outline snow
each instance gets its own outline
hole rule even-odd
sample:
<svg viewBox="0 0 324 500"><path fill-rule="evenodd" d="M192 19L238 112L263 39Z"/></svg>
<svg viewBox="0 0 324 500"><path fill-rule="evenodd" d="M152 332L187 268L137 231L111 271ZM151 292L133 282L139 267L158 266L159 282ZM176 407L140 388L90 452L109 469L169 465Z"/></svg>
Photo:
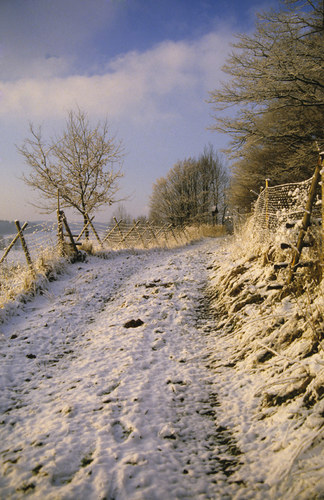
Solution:
<svg viewBox="0 0 324 500"><path fill-rule="evenodd" d="M0 411L1 463L0 498L79 499L225 499L319 498L324 495L323 468L323 401L319 400L312 409L305 408L299 396L278 407L264 403L274 389L303 382L305 368L314 377L306 390L312 395L323 375L323 358L321 352L302 360L296 353L301 347L301 337L281 352L274 339L276 334L284 337L283 329L294 315L297 307L288 297L276 306L270 303L273 291L263 303L243 300L247 292L255 297L262 292L265 271L243 258L233 259L231 243L220 238L205 240L174 249L111 252L106 259L88 255L87 261L68 266L65 273L29 302L17 305L14 314L6 317L0 327ZM260 364L259 359L270 351L279 354ZM293 352L299 363L289 363ZM237 294L229 295L236 286Z"/></svg>
<svg viewBox="0 0 324 500"><path fill-rule="evenodd" d="M267 290L270 266L264 264L264 257L253 241L250 248L243 251L243 259L238 253L238 245L224 245L219 251L216 260L218 264L216 271L211 278L212 288L218 290L218 297L214 302L219 319L225 318L218 326L222 331L218 344L222 356L215 355L215 361L220 377L224 382L219 384L218 390L222 411L217 418L224 421L233 433L244 456L243 464L235 475L247 480L261 483L269 488L264 498L322 498L324 494L323 470L324 466L323 439L324 435L323 366L323 347L319 341L323 331L323 283L316 287L312 284L307 288L307 276L301 277L306 287L306 292L298 297L293 293L281 298L278 291ZM224 352L228 352L228 361L224 363ZM248 246L247 236L241 240ZM257 295L253 285L257 285Z"/></svg>

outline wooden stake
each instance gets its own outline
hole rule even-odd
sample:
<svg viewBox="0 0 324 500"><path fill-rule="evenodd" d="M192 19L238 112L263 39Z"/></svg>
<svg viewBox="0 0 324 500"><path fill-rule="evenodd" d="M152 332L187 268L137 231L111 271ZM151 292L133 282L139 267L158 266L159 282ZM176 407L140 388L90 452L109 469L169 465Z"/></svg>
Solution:
<svg viewBox="0 0 324 500"><path fill-rule="evenodd" d="M95 228L92 223L93 217L91 220L88 215L87 213L86 216L94 234L101 247L103 246L98 234Z"/></svg>
<svg viewBox="0 0 324 500"><path fill-rule="evenodd" d="M104 237L103 241L104 243L115 230L118 226L119 222L117 221L116 220L115 226L109 231L105 237Z"/></svg>
<svg viewBox="0 0 324 500"><path fill-rule="evenodd" d="M147 226L150 231L152 234L154 239L156 240L157 244L159 244L159 242L155 233L152 227L149 222L147 222Z"/></svg>
<svg viewBox="0 0 324 500"><path fill-rule="evenodd" d="M64 244L63 225L62 218L60 209L58 207L57 211L58 229L57 237L58 235L58 252L60 256L64 256Z"/></svg>
<svg viewBox="0 0 324 500"><path fill-rule="evenodd" d="M303 242L307 229L310 225L312 208L314 201L315 201L316 191L320 178L320 174L322 167L322 160L320 155L319 157L318 163L315 169L306 204L297 243L295 248L290 266L290 270L287 283L289 285L292 281L294 277L295 270L300 258L301 253L303 246Z"/></svg>
<svg viewBox="0 0 324 500"><path fill-rule="evenodd" d="M2 263L8 254L11 249L19 238L19 234L17 234L13 239L9 245L5 250L4 254L0 260L0 264ZM28 223L26 221L20 230L22 231L27 227Z"/></svg>
<svg viewBox="0 0 324 500"><path fill-rule="evenodd" d="M159 242L158 238L161 233L163 232L165 225L164 225L160 227L155 234L156 234L156 237L158 244Z"/></svg>
<svg viewBox="0 0 324 500"><path fill-rule="evenodd" d="M174 239L175 239L176 243L179 243L175 235L175 232L174 232L172 224L170 224L169 227Z"/></svg>
<svg viewBox="0 0 324 500"><path fill-rule="evenodd" d="M265 197L265 207L266 213L265 212L266 226L267 230L269 227L269 192L268 194L269 180L271 180L267 178L267 179L265 180L266 184L265 190L266 188Z"/></svg>
<svg viewBox="0 0 324 500"><path fill-rule="evenodd" d="M18 236L20 239L23 249L26 259L28 266L33 275L35 275L35 273L33 265L28 248L23 234L22 229L18 220L15 220L15 224L18 232Z"/></svg>
<svg viewBox="0 0 324 500"><path fill-rule="evenodd" d="M135 230L139 223L139 221L137 221L133 226L126 234L122 239L122 242L124 242L131 233Z"/></svg>
<svg viewBox="0 0 324 500"><path fill-rule="evenodd" d="M88 227L90 223L89 219L86 224L84 224L83 228L79 235L77 236L76 241L79 241L83 234L86 230ZM95 218L93 217L92 216L91 221Z"/></svg>
<svg viewBox="0 0 324 500"><path fill-rule="evenodd" d="M163 228L164 235L166 242L167 247L168 245L168 235L167 231L168 231L171 225L166 226L165 224Z"/></svg>
<svg viewBox="0 0 324 500"><path fill-rule="evenodd" d="M321 179L321 187L322 207L321 205L322 211L322 219L321 250L320 262L321 264L321 278L323 277L324 267L324 151L320 152L319 152L321 171L320 169Z"/></svg>
<svg viewBox="0 0 324 500"><path fill-rule="evenodd" d="M146 248L146 244L142 234L141 229L138 225L137 228L137 233L139 237L144 248Z"/></svg>
<svg viewBox="0 0 324 500"><path fill-rule="evenodd" d="M147 231L148 231L147 222L143 224L141 229L144 231L141 233L145 248L146 248L147 243L149 246L150 241L151 241L149 236L146 235Z"/></svg>
<svg viewBox="0 0 324 500"><path fill-rule="evenodd" d="M123 221L122 220L118 222L116 218L114 217L115 222L119 231L121 238L120 244L123 240L123 236L124 237L123 233L119 224Z"/></svg>
<svg viewBox="0 0 324 500"><path fill-rule="evenodd" d="M76 245L71 231L67 222L66 216L65 215L63 211L60 211L60 214L69 238L71 243L71 245L76 256L77 255L79 254L79 250L78 250Z"/></svg>

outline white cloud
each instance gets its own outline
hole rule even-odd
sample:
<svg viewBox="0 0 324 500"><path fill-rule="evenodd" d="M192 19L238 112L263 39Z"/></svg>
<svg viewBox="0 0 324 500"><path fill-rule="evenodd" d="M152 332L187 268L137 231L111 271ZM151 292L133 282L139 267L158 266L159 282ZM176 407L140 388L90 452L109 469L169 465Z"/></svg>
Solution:
<svg viewBox="0 0 324 500"><path fill-rule="evenodd" d="M66 115L66 111L77 104L91 115L99 116L106 115L117 119L148 120L169 116L181 111L182 106L194 106L207 95L207 91L214 88L221 76L221 67L229 47L230 33L211 33L194 42L182 41L178 42L166 41L145 52L130 52L109 63L104 74L91 76L79 76L53 77L49 68L49 78L22 78L15 81L0 81L0 118L8 116L33 120L44 120L50 117L59 118ZM167 104L177 98L179 109L172 108ZM47 64L63 64L63 62L50 57Z"/></svg>
<svg viewBox="0 0 324 500"><path fill-rule="evenodd" d="M68 57L60 57L53 54L47 54L44 56L38 55L31 58L21 56L21 58L13 57L7 57L5 66L1 59L0 60L1 76L4 81L13 82L23 78L37 79L40 78L50 78L59 75L65 76L70 71L71 61ZM5 74L10 74L10 78L5 78Z"/></svg>
<svg viewBox="0 0 324 500"><path fill-rule="evenodd" d="M123 195L136 194L130 203L135 213L141 213L155 179L164 175L174 162L187 156L198 154L211 139L210 134L206 129L210 124L209 107L204 101L208 91L216 87L221 76L221 67L228 51L231 33L217 30L194 41L165 41L146 51L133 51L118 57L102 68L100 74L63 76L59 70L55 76L39 77L40 71L33 77L18 78L14 81L0 81L0 124L2 128L0 176L6 193L13 193L11 207L8 200L0 200L1 217L13 218L26 217L35 218L35 213L26 205L26 200L32 201L37 194L25 191L22 183L16 183L25 167L13 144L22 144L24 136L28 135L28 121L45 126L45 136L61 129L68 110L78 105L88 113L90 119L97 120L107 117L116 136L124 141L127 153L124 166ZM17 198L21 207L18 212Z"/></svg>

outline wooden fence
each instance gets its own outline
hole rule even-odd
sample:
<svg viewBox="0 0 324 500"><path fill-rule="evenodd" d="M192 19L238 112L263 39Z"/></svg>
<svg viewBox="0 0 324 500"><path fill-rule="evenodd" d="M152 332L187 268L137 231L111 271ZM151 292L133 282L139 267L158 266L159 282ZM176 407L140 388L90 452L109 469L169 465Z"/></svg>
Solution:
<svg viewBox="0 0 324 500"><path fill-rule="evenodd" d="M46 260L46 255L50 255L52 259L66 258L71 261L83 260L85 256L83 249L88 252L113 251L124 249L147 249L155 247L168 247L181 245L188 241L188 236L185 228L175 228L167 224L156 226L147 221L135 221L130 223L114 218L112 224L95 223L93 218L87 216L85 223L68 223L66 216L62 210L57 210L57 221L52 223L35 224L26 222L21 225L20 221L15 221L16 233L5 237L5 247L0 255L0 306L4 302L3 297L15 295L14 291L23 288L23 283L28 272L29 277L35 278L39 269L38 262L41 257Z"/></svg>

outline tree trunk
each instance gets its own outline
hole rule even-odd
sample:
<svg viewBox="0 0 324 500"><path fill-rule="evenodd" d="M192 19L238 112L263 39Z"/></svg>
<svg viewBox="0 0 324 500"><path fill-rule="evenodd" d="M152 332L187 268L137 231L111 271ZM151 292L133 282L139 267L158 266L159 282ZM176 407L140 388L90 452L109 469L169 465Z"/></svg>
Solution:
<svg viewBox="0 0 324 500"><path fill-rule="evenodd" d="M85 238L88 242L89 238L89 227L87 226L85 230ZM88 222L88 218L86 213L83 213L84 226L86 226Z"/></svg>

